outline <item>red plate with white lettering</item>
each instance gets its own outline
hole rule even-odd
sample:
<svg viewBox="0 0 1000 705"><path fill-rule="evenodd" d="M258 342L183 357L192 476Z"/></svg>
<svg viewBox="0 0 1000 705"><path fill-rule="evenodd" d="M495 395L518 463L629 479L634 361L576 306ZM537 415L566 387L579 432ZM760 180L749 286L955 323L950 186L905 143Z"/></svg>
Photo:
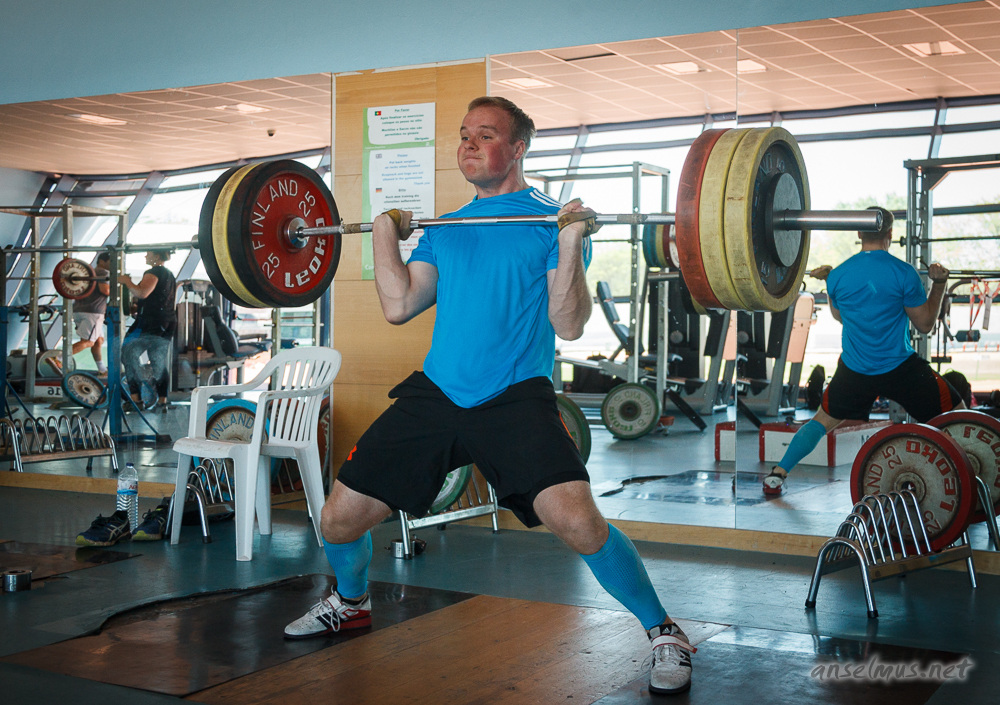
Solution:
<svg viewBox="0 0 1000 705"><path fill-rule="evenodd" d="M968 455L972 474L981 478L989 489L993 516L1000 514L1000 421L985 413L971 410L957 410L944 413L929 420L927 424L942 430L956 441ZM972 522L983 522L988 518L977 493L976 508L972 515Z"/></svg>
<svg viewBox="0 0 1000 705"><path fill-rule="evenodd" d="M93 292L96 286L95 273L92 267L85 261L72 258L64 258L58 262L53 270L52 279L56 293L65 298L75 300L86 298Z"/></svg>
<svg viewBox="0 0 1000 705"><path fill-rule="evenodd" d="M341 239L335 235L301 238L290 236L298 226L308 228L338 225L340 220L332 194L316 172L293 160L280 160L260 165L242 179L232 196L227 229L229 252L236 275L256 298L274 307L297 307L311 304L328 289L339 263Z"/></svg>
<svg viewBox="0 0 1000 705"><path fill-rule="evenodd" d="M692 298L706 308L725 308L719 301L709 283L701 252L701 241L699 231L699 213L702 185L708 160L717 141L728 130L722 129L704 130L693 142L684 163L678 184L675 226L676 247L680 268L683 273Z"/></svg>
<svg viewBox="0 0 1000 705"><path fill-rule="evenodd" d="M966 453L951 437L935 428L922 424L897 424L883 429L870 438L861 448L853 465L850 484L852 501L856 503L865 495L912 489L917 497L932 549L939 552L957 540L968 527L975 504L972 478ZM908 545L914 544L908 527L902 527L903 539Z"/></svg>

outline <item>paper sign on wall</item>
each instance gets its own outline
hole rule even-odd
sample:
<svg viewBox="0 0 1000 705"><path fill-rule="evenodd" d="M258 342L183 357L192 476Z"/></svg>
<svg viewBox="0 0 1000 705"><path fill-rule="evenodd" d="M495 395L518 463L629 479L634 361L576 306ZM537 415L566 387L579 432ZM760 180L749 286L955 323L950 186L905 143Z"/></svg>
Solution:
<svg viewBox="0 0 1000 705"><path fill-rule="evenodd" d="M376 215L393 208L412 211L415 218L429 218L434 216L435 187L435 103L373 107L365 109L362 174L363 186L362 218L366 222L372 221ZM364 235L362 246L362 279L374 279L374 265L370 232ZM405 241L400 243L400 250L403 261L407 261L422 232L417 230Z"/></svg>

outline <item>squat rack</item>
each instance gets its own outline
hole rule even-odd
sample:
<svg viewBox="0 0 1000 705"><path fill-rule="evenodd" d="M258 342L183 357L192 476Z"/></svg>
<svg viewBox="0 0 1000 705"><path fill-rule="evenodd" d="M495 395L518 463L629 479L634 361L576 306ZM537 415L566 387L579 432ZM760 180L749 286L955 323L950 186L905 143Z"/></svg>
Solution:
<svg viewBox="0 0 1000 705"><path fill-rule="evenodd" d="M932 236L932 222L934 214L943 215L959 215L996 212L996 206L966 206L943 209L933 209L933 191L951 172L1000 168L1000 154L983 155L903 161L908 174L905 249L907 262L919 270L925 270L927 266L920 264L932 262L932 244L935 240ZM916 352L925 359L930 359L928 336L917 336ZM968 237L970 241L980 238Z"/></svg>

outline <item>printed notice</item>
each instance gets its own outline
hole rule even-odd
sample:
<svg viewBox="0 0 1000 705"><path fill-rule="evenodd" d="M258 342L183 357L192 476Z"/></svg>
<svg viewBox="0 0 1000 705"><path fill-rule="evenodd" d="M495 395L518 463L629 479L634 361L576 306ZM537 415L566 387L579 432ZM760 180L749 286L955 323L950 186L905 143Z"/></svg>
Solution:
<svg viewBox="0 0 1000 705"><path fill-rule="evenodd" d="M433 103L368 108L365 113L363 162L362 166L363 190L362 217L365 222L371 222L376 215L393 208L412 211L415 218L428 218L434 216L435 182L435 156L434 141L435 107ZM374 265L370 233L363 236L362 249L362 279L374 279ZM417 230L407 240L400 243L400 250L403 261L407 261L422 232Z"/></svg>

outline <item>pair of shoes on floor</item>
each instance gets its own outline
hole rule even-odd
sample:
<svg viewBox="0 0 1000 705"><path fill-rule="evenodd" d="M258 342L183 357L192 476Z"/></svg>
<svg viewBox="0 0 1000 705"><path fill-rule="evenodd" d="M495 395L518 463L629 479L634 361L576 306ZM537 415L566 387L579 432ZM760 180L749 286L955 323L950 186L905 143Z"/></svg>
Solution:
<svg viewBox="0 0 1000 705"><path fill-rule="evenodd" d="M307 613L285 627L284 633L285 639L303 639L336 633L341 631L369 627L371 623L371 598L366 594L360 603L355 605L345 602L338 592L334 589L329 597L325 598L312 607Z"/></svg>
<svg viewBox="0 0 1000 705"><path fill-rule="evenodd" d="M160 505L144 514L143 519L139 526L132 536L132 541L156 541L161 540L167 536L167 519L169 512L169 504L160 504Z"/></svg>
<svg viewBox="0 0 1000 705"><path fill-rule="evenodd" d="M76 546L110 546L127 539L131 538L131 532L127 510L118 510L108 517L100 515L93 521L89 529L79 534L76 539Z"/></svg>
<svg viewBox="0 0 1000 705"><path fill-rule="evenodd" d="M686 635L676 623L662 624L647 631L653 651L653 661L650 673L650 692L658 694L676 694L690 689L692 668L690 655L698 650L691 645Z"/></svg>
<svg viewBox="0 0 1000 705"><path fill-rule="evenodd" d="M777 466L774 466L769 474L763 478L762 487L764 494L768 496L777 496L782 493L784 484L788 474L783 474L777 471Z"/></svg>

